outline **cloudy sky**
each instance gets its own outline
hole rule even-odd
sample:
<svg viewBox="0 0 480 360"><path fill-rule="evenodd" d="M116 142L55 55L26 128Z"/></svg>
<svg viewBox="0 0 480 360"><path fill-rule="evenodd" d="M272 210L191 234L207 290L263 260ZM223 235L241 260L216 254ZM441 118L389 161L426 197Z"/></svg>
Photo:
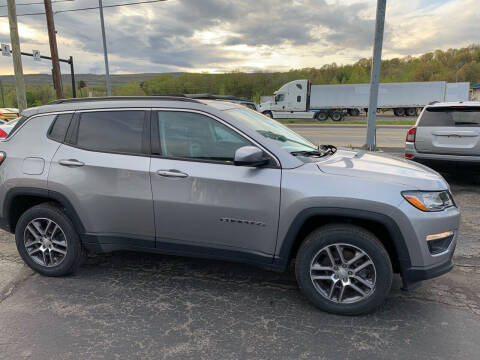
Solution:
<svg viewBox="0 0 480 360"><path fill-rule="evenodd" d="M190 72L269 71L308 67L319 67L328 63L346 64L371 55L373 37L376 0L169 0L165 2L104 9L111 73L164 72L186 71ZM477 0L387 0L386 28L383 56L387 58L419 54L437 49L446 49L480 42L480 7ZM98 10L55 13L59 53L61 57L73 56L78 73L104 73L104 67L99 14ZM22 51L29 52L36 49L46 56L49 52L45 14L18 17ZM53 3L54 11L97 6L98 0L75 0ZM50 73L49 61L34 62L32 58L23 57L24 73ZM0 39L2 43L10 43L8 19L0 16ZM0 74L13 74L12 58L0 56ZM43 4L25 6L17 5L17 14L44 12ZM104 5L128 3L139 0L103 0ZM6 0L0 0L0 15L7 15ZM42 0L16 0L17 4L38 3ZM62 71L68 73L66 66Z"/></svg>

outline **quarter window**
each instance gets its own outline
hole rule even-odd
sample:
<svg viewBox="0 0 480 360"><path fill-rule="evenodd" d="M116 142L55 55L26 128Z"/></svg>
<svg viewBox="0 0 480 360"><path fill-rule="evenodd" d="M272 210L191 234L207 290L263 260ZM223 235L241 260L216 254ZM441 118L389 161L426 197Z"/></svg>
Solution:
<svg viewBox="0 0 480 360"><path fill-rule="evenodd" d="M143 131L145 120L145 111L103 111L101 112L86 112L81 114L79 121L76 145L80 147L88 150L134 154L142 154L142 148Z"/></svg>
<svg viewBox="0 0 480 360"><path fill-rule="evenodd" d="M252 145L252 143L233 130L217 121L207 116L201 114L185 112L163 111L158 111L158 119L161 153L166 157L195 159L199 160L216 161L229 163L233 162L236 150L241 147Z"/></svg>
<svg viewBox="0 0 480 360"><path fill-rule="evenodd" d="M68 129L71 119L73 115L72 113L66 113L68 114L63 114L57 115L57 116L51 128L49 133L49 137L53 140L60 142L63 142L65 139L66 133Z"/></svg>

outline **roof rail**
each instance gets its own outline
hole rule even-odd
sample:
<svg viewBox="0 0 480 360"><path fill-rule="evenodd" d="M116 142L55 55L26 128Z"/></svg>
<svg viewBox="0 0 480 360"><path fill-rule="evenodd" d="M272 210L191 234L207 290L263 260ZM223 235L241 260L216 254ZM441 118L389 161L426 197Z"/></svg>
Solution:
<svg viewBox="0 0 480 360"><path fill-rule="evenodd" d="M61 104L83 102L110 101L118 101L141 100L148 100L171 101L183 101L187 102L200 103L200 102L194 99L180 95L176 95L174 96L122 96L100 97L77 98L61 99L55 100L47 104Z"/></svg>
<svg viewBox="0 0 480 360"><path fill-rule="evenodd" d="M227 100L246 101L253 101L249 99L244 97L240 97L229 95L216 95L208 93L203 93L205 94L186 94L183 96L193 99L200 99L221 100Z"/></svg>

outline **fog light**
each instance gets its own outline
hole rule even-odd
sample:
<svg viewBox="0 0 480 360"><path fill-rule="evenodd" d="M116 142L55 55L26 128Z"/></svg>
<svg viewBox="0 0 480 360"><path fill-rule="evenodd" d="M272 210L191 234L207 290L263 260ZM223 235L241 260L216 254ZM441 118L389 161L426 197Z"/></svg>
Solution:
<svg viewBox="0 0 480 360"><path fill-rule="evenodd" d="M428 235L426 237L426 241L438 240L444 238L448 237L453 235L453 231L447 231L449 232L444 232L436 234Z"/></svg>
<svg viewBox="0 0 480 360"><path fill-rule="evenodd" d="M454 235L454 231L449 231L443 233L428 235L426 238L427 242L430 253L433 255L439 254L447 251L453 239Z"/></svg>

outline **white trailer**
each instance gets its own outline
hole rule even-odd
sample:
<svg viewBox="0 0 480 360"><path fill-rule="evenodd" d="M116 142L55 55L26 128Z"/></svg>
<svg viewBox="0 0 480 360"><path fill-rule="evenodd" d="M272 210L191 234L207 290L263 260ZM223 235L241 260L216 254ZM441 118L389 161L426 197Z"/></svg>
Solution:
<svg viewBox="0 0 480 360"><path fill-rule="evenodd" d="M342 119L345 114L358 115L362 109L368 109L370 84L313 85L307 80L295 80L284 85L275 93L275 97L260 104L259 111L274 118L315 118L319 120L325 120L329 117L337 121ZM434 101L444 101L448 99L459 101L468 101L469 89L469 83L462 83L448 84L443 81L429 82L383 83L379 85L378 109L393 109L396 116L413 116L417 114L417 109L422 107Z"/></svg>

